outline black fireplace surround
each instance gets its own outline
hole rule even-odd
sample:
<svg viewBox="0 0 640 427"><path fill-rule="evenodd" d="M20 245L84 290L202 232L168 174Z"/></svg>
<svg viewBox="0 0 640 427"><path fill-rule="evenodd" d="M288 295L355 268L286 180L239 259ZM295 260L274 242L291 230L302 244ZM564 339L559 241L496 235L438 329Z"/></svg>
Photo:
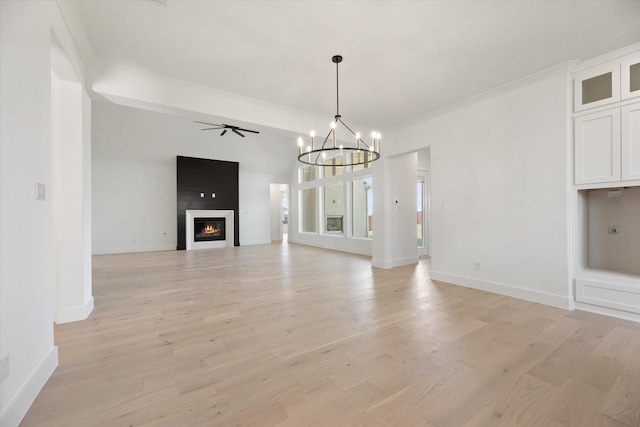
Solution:
<svg viewBox="0 0 640 427"><path fill-rule="evenodd" d="M234 241L234 246L239 246L239 226L240 222L239 209L239 163L226 161L177 156L177 250L186 250L186 210L210 210L233 211L233 231L229 230L234 236L227 236Z"/></svg>

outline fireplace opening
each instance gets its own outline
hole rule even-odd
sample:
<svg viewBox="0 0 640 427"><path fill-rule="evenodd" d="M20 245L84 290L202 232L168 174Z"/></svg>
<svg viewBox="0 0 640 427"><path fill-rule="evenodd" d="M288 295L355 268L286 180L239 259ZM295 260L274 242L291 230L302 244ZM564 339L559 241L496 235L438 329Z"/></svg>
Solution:
<svg viewBox="0 0 640 427"><path fill-rule="evenodd" d="M194 218L194 242L203 241L209 241L226 240L225 223L225 217L221 218Z"/></svg>

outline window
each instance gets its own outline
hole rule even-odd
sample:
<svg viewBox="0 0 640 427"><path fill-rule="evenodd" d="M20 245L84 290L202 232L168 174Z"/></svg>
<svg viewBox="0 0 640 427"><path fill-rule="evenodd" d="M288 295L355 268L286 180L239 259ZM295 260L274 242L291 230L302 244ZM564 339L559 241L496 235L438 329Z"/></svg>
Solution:
<svg viewBox="0 0 640 427"><path fill-rule="evenodd" d="M351 154L352 158L352 163L357 163L364 162L365 163L352 166L352 170L355 171L364 169L369 167L371 163L370 162L365 162L366 159L367 160L368 153L364 151L358 151Z"/></svg>
<svg viewBox="0 0 640 427"><path fill-rule="evenodd" d="M323 168L324 170L324 177L328 177L335 176L342 174L344 169L343 164L343 159L341 155L333 159L328 160Z"/></svg>
<svg viewBox="0 0 640 427"><path fill-rule="evenodd" d="M316 180L317 174L317 169L315 166L309 165L305 165L299 169L299 182L307 182L311 181Z"/></svg>
<svg viewBox="0 0 640 427"><path fill-rule="evenodd" d="M343 182L335 184L324 186L324 202L325 224L325 232L331 234L343 234L343 228L344 210L343 201Z"/></svg>
<svg viewBox="0 0 640 427"><path fill-rule="evenodd" d="M352 216L353 226L352 233L353 237L364 238L372 238L372 177L364 177L364 178L352 180Z"/></svg>
<svg viewBox="0 0 640 427"><path fill-rule="evenodd" d="M301 191L301 231L314 233L316 232L317 216L316 188L312 188L308 189L305 189Z"/></svg>

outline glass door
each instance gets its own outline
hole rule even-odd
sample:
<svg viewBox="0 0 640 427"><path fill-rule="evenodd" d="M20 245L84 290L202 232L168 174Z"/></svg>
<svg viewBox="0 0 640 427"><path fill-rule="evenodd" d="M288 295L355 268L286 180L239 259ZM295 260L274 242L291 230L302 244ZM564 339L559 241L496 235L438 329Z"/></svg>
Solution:
<svg viewBox="0 0 640 427"><path fill-rule="evenodd" d="M416 232L418 252L418 256L423 256L430 255L430 225L429 220L430 216L429 205L429 193L427 172L421 171L417 178L416 195L417 204L416 227Z"/></svg>

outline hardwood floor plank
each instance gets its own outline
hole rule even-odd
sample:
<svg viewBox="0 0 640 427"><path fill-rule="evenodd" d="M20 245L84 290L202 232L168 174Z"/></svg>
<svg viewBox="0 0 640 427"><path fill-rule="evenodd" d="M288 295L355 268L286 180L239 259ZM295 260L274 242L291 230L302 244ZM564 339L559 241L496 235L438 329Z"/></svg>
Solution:
<svg viewBox="0 0 640 427"><path fill-rule="evenodd" d="M640 426L640 325L589 313L564 310L430 280L430 259L421 258L419 263L387 270L372 268L368 257L285 243L274 244L209 250L104 255L93 257L94 311L87 320L55 326L55 340L59 350L59 365L25 417L21 426L232 426L475 426Z"/></svg>

